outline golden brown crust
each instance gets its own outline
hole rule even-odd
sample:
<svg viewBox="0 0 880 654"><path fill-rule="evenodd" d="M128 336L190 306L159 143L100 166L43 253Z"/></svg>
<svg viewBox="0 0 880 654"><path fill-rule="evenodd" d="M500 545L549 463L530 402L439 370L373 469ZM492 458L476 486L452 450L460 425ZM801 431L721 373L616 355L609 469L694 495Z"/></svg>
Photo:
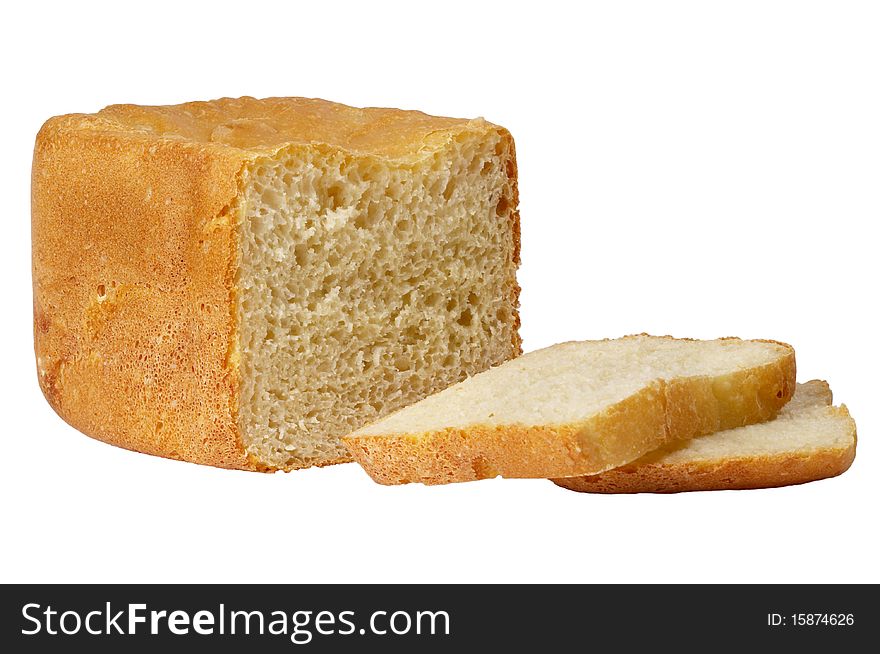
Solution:
<svg viewBox="0 0 880 654"><path fill-rule="evenodd" d="M244 452L237 421L239 385L235 275L238 248L235 206L242 170L257 158L290 146L322 144L387 160L405 160L425 157L465 130L501 130L482 120L469 121L390 109L361 110L320 100L296 98L225 99L165 107L111 106L94 115L74 114L50 119L37 135L32 174L32 227L35 352L40 386L50 404L68 423L90 436L128 449L215 466L265 471L271 469ZM512 226L519 243L518 217Z"/></svg>
<svg viewBox="0 0 880 654"><path fill-rule="evenodd" d="M87 118L101 131L139 134L145 137L184 141L245 151L251 155L271 154L281 148L296 145L324 144L350 152L397 160L421 158L426 151L437 150L451 137L472 125L482 130L488 124L484 121L431 116L420 112L386 108L357 108L318 99L288 97L256 99L251 96L164 106L112 105Z"/></svg>
<svg viewBox="0 0 880 654"><path fill-rule="evenodd" d="M376 482L384 484L410 483L439 484L477 480L499 476L513 478L547 478L594 474L628 463L667 443L771 419L791 399L795 386L796 368L794 350L786 345L787 353L773 363L715 378L697 377L658 381L589 420L578 424L550 426L491 426L475 425L466 429L449 429L423 434L350 436L344 440L353 457Z"/></svg>
<svg viewBox="0 0 880 654"><path fill-rule="evenodd" d="M243 161L236 151L178 141L165 141L72 128L69 116L48 120L37 137L32 178L32 227L35 347L40 385L48 401L67 422L90 436L128 449L223 467L250 468L239 441L236 420L238 384L237 368L229 361L235 326L232 298L236 236L234 217L229 215Z"/></svg>
<svg viewBox="0 0 880 654"><path fill-rule="evenodd" d="M514 271L519 268L521 261L521 227L519 207L518 170L514 140L509 131L503 128L499 128L502 138L502 142L506 144L509 153L506 165L506 172L512 191L512 210L510 216L513 242L512 267ZM521 289L514 273L512 277L509 304L513 309L513 317L514 323L512 336L515 355L522 354L522 339L519 332L521 324L518 308Z"/></svg>
<svg viewBox="0 0 880 654"><path fill-rule="evenodd" d="M821 449L805 452L786 452L763 456L732 457L722 460L671 463L660 461L639 461L595 475L556 479L551 480L561 487L579 492L611 494L620 493L672 493L709 490L736 490L778 487L803 483L837 476L849 469L855 457L856 447L856 426L846 407L830 408L848 420L852 439L849 447Z"/></svg>

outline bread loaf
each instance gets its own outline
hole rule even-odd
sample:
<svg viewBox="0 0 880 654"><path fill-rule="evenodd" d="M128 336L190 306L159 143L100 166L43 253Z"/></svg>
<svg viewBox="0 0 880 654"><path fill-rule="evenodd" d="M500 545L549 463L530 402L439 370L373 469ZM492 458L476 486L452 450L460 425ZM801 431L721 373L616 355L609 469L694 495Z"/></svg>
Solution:
<svg viewBox="0 0 880 654"><path fill-rule="evenodd" d="M475 376L355 432L344 439L355 460L379 483L394 484L413 482L436 484L496 477L563 477L596 473L624 465L669 442L771 419L790 398L795 384L795 354L790 346L774 342L731 339L696 341L642 335L613 340L564 343L530 353Z"/></svg>
<svg viewBox="0 0 880 654"><path fill-rule="evenodd" d="M856 444L856 425L845 406L832 407L832 393L826 382L814 380L797 386L796 394L773 421L718 432L661 448L627 465L596 475L553 480L559 485L575 491L598 493L670 493L686 491L765 488L803 483L840 475L849 468L855 456Z"/></svg>
<svg viewBox="0 0 880 654"><path fill-rule="evenodd" d="M92 115L74 114L50 119L38 133L33 164L32 207L35 350L40 387L59 415L79 430L104 441L143 452L217 466L258 470L289 469L348 460L341 435L520 353L518 306L519 218L514 144L508 131L483 120L439 118L412 111L354 108L324 101L296 98L239 98L161 107L117 105Z"/></svg>

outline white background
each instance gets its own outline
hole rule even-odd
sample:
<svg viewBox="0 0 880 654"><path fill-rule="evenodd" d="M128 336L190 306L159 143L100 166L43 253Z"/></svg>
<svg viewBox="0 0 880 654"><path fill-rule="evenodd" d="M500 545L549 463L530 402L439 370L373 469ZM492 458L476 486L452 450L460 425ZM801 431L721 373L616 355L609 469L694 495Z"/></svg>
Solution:
<svg viewBox="0 0 880 654"><path fill-rule="evenodd" d="M249 2L8 4L4 9L2 193L3 365L3 468L0 478L0 581L563 582L880 582L877 506L880 449L877 376L877 223L880 213L880 30L877 4L849 2L705 2L501 3ZM34 137L42 122L53 114L94 111L111 102L162 104L224 96L300 95L464 117L481 116L510 128L518 146L522 217L522 332L526 351L564 340L608 337L637 332L708 338L729 335L779 339L796 345L800 380L826 378L857 419L861 439L854 468L840 478L785 489L654 496L596 496L571 493L542 480L497 480L440 487L374 485L355 464L276 475L224 471L130 453L81 436L52 413L38 389L32 351L29 208L30 162Z"/></svg>

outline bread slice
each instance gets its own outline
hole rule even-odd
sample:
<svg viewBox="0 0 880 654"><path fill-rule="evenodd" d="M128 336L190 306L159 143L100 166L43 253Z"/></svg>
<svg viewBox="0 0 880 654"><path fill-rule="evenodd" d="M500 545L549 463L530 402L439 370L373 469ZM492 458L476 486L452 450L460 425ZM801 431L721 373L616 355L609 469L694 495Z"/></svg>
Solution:
<svg viewBox="0 0 880 654"><path fill-rule="evenodd" d="M623 465L669 442L770 419L790 399L795 383L795 353L790 346L776 342L729 339L698 341L641 335L612 340L563 343L528 354L473 377L360 430L344 439L355 460L380 484L416 483L437 484L495 477L557 477L596 473Z"/></svg>
<svg viewBox="0 0 880 654"><path fill-rule="evenodd" d="M227 99L163 107L113 105L93 115L67 115L48 120L37 137L33 167L32 208L35 347L40 388L63 419L90 436L134 450L223 467L264 470L297 468L349 460L340 436L519 353L516 269L520 258L515 147L508 131L485 121L434 117L413 111L362 109L305 98Z"/></svg>
<svg viewBox="0 0 880 654"><path fill-rule="evenodd" d="M553 480L560 486L580 492L605 493L635 493L639 492L670 493L686 491L765 488L795 484L836 476L846 471L856 456L856 425L845 406L832 407L832 393L826 382L816 380L797 385L793 399L780 412L775 420L715 433L661 448L627 465L596 475Z"/></svg>

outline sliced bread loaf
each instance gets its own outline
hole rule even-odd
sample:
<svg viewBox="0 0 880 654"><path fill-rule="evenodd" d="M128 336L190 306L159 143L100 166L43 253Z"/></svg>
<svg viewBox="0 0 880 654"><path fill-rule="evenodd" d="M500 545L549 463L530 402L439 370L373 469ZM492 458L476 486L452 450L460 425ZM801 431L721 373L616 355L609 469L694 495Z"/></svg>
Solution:
<svg viewBox="0 0 880 654"><path fill-rule="evenodd" d="M519 223L514 145L509 131L485 121L435 117L413 111L352 107L306 98L228 99L161 107L114 105L92 115L74 114L50 119L38 134L33 163L32 220L35 349L40 387L55 410L73 426L100 440L143 452L219 466L260 470L287 469L349 460L341 435L520 353L518 302Z"/></svg>
<svg viewBox="0 0 880 654"><path fill-rule="evenodd" d="M355 432L344 440L355 460L380 484L415 483L437 484L495 477L558 477L597 473L628 463L672 441L768 420L790 399L795 383L795 353L790 346L775 342L732 339L701 341L639 335L613 340L564 343L536 351L475 376Z"/></svg>
<svg viewBox="0 0 880 654"><path fill-rule="evenodd" d="M839 475L849 468L855 456L856 444L856 425L845 406L832 407L832 393L826 382L814 380L797 386L795 395L774 420L762 423L719 432L661 448L627 465L596 475L553 480L559 485L575 491L598 493L631 493L642 492L669 493L687 491L762 488L797 484Z"/></svg>

